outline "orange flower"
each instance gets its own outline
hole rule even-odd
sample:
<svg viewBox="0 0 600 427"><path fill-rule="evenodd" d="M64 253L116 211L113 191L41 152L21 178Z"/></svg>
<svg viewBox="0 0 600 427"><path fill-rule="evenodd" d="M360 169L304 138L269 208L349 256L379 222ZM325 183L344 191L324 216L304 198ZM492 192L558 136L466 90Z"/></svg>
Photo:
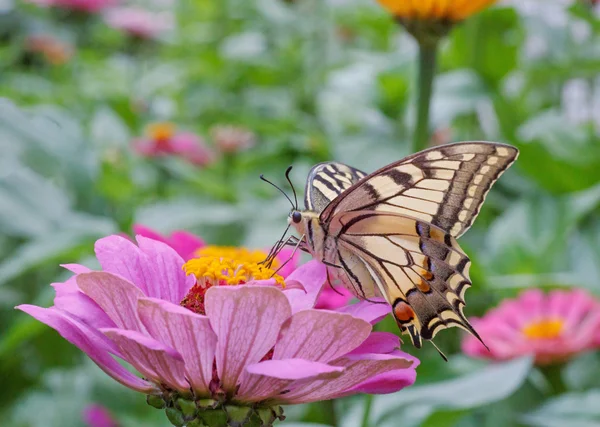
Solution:
<svg viewBox="0 0 600 427"><path fill-rule="evenodd" d="M379 3L394 16L402 19L446 21L457 22L465 19L496 2L496 0L378 0Z"/></svg>

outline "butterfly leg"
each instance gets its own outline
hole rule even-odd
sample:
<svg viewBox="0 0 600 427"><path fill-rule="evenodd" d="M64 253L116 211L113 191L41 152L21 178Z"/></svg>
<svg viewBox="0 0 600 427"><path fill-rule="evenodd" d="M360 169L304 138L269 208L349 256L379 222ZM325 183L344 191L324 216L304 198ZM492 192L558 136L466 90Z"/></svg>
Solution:
<svg viewBox="0 0 600 427"><path fill-rule="evenodd" d="M271 277L272 277L280 271L288 262L292 260L296 252L300 246L303 241L304 235L302 235L300 239L299 238L292 252L286 261L283 262L275 271ZM281 245L281 247L285 246L290 239L295 236L291 236L286 242L285 244Z"/></svg>

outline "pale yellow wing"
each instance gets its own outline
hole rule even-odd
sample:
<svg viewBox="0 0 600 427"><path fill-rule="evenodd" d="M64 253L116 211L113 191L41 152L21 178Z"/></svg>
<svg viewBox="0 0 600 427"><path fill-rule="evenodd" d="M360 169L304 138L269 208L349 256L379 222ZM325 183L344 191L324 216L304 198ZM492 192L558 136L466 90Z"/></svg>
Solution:
<svg viewBox="0 0 600 427"><path fill-rule="evenodd" d="M462 142L428 149L391 164L363 178L337 196L321 213L320 221L325 228L334 215L344 212L367 210L396 213L412 217L440 228L455 237L459 237L471 226L492 185L509 166L514 162L518 155L518 150L510 145L481 142Z"/></svg>
<svg viewBox="0 0 600 427"><path fill-rule="evenodd" d="M420 348L422 340L430 340L442 329L455 326L461 327L479 338L463 313L465 291L471 284L468 273L471 262L452 236L439 228L416 219L392 213L373 211L358 211L339 214L333 217L329 228L330 238L337 240L337 245L331 246L326 254L326 261L337 264L345 273L346 283L357 295L365 298L380 294L392 305L395 318L401 330L409 334L415 346Z"/></svg>

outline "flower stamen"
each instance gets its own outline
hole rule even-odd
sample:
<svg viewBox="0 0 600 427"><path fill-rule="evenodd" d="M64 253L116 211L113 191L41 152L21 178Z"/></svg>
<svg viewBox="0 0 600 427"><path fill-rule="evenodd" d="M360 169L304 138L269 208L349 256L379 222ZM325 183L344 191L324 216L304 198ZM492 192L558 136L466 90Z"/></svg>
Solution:
<svg viewBox="0 0 600 427"><path fill-rule="evenodd" d="M564 327L564 322L560 319L543 319L538 321L533 322L525 326L522 331L525 336L530 339L554 339L560 337Z"/></svg>

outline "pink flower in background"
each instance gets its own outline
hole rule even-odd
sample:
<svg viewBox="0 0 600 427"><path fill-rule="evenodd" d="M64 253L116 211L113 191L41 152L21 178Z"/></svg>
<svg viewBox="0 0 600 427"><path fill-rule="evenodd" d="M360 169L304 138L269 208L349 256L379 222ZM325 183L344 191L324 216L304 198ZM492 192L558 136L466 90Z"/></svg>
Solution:
<svg viewBox="0 0 600 427"><path fill-rule="evenodd" d="M261 265L214 257L197 258L186 263L170 246L158 241L137 235L137 245L121 236L110 236L96 241L95 252L103 271L92 271L80 265L64 265L75 274L64 283L53 284L57 295L51 308L23 305L16 307L55 329L66 339L82 350L105 372L121 384L164 401L168 412L182 406L177 396L187 399L211 398L226 408L230 402L249 407L258 402L268 401L271 405L302 403L330 399L362 392L387 394L415 383L417 359L399 350L399 338L392 334L372 331L371 322L389 313L389 305L364 302L336 311L313 309L316 299L326 278L325 266L314 260L297 269L285 280ZM134 375L113 357L125 360L144 377Z"/></svg>
<svg viewBox="0 0 600 427"><path fill-rule="evenodd" d="M210 133L215 144L219 151L223 153L234 153L246 150L254 146L255 142L255 136L250 130L240 127L228 125L219 125L212 128Z"/></svg>
<svg viewBox="0 0 600 427"><path fill-rule="evenodd" d="M25 49L29 52L42 55L47 62L53 65L61 65L67 63L73 55L73 47L70 45L48 34L36 34L28 36L25 40Z"/></svg>
<svg viewBox="0 0 600 427"><path fill-rule="evenodd" d="M463 351L470 356L502 360L533 354L538 364L547 364L563 361L577 353L600 347L600 302L583 290L555 291L545 294L537 289L523 292L518 298L503 301L500 306L489 311L484 317L471 319L473 325L489 348L489 352L473 336L467 336L463 341Z"/></svg>
<svg viewBox="0 0 600 427"><path fill-rule="evenodd" d="M205 166L214 162L215 158L213 151L209 148L201 137L192 133L186 132L176 132L175 126L170 123L155 123L147 126L147 137L137 139L133 141L133 148L139 154L145 157L162 157L170 155L174 155L185 159L190 162L199 166Z"/></svg>
<svg viewBox="0 0 600 427"><path fill-rule="evenodd" d="M118 427L118 425L111 415L109 411L104 407L100 405L94 404L86 407L83 412L83 419L85 423L88 427Z"/></svg>
<svg viewBox="0 0 600 427"><path fill-rule="evenodd" d="M107 25L136 37L147 39L152 39L157 37L164 32L174 28L174 16L169 12L155 12L139 7L119 7L108 10L105 14L104 18Z"/></svg>
<svg viewBox="0 0 600 427"><path fill-rule="evenodd" d="M56 7L91 13L95 13L105 9L117 3L117 0L25 0L28 2L44 7Z"/></svg>

